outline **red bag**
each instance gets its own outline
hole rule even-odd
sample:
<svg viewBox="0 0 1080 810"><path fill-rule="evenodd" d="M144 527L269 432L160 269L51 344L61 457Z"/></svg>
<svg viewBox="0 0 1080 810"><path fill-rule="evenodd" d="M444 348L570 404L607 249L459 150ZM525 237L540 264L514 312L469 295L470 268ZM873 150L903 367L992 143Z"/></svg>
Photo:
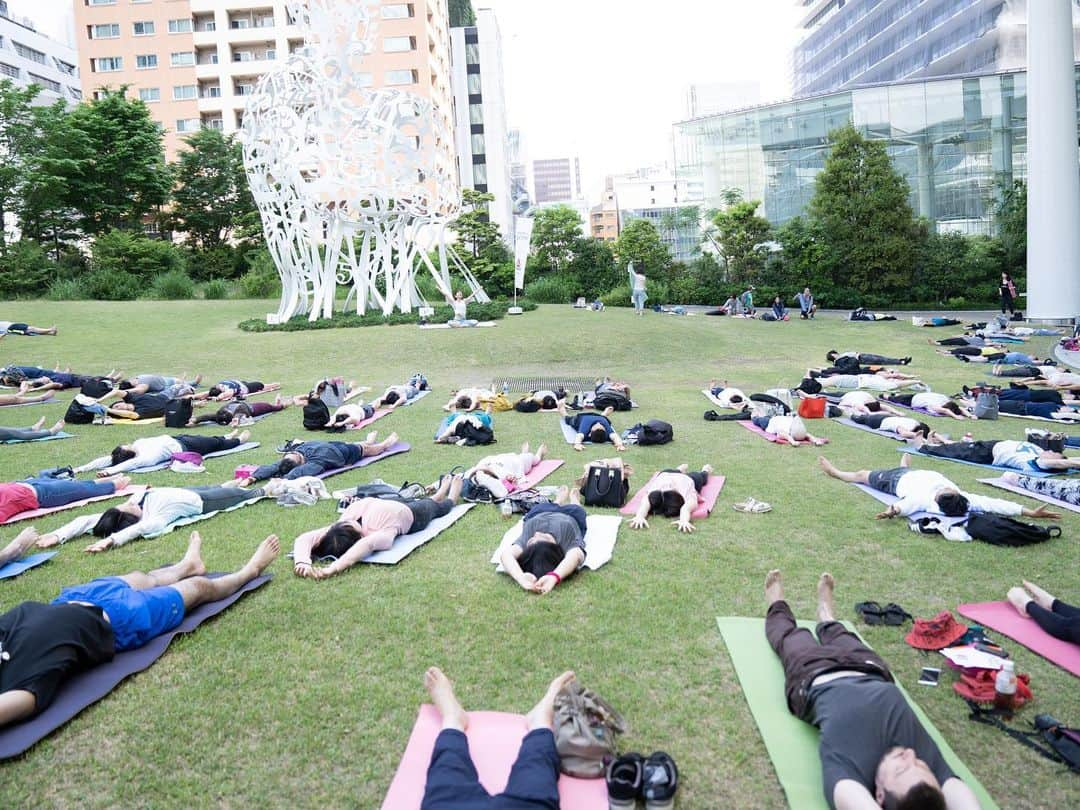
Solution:
<svg viewBox="0 0 1080 810"><path fill-rule="evenodd" d="M798 415L803 418L824 418L826 413L827 405L827 401L825 397L815 396L801 398L798 407Z"/></svg>

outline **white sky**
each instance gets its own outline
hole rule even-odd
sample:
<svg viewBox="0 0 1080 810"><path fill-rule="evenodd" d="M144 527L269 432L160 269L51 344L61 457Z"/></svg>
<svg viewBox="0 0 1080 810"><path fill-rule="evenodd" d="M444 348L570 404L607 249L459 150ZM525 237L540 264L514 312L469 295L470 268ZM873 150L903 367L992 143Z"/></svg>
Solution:
<svg viewBox="0 0 1080 810"><path fill-rule="evenodd" d="M685 88L691 83L759 80L764 101L786 98L790 92L789 62L798 10L795 0L506 0L473 0L474 7L494 9L502 32L507 103L511 125L522 129L528 159L579 155L586 195L597 202L605 175L672 161L671 125L686 116ZM41 32L69 42L72 0L8 0L13 17L32 16Z"/></svg>

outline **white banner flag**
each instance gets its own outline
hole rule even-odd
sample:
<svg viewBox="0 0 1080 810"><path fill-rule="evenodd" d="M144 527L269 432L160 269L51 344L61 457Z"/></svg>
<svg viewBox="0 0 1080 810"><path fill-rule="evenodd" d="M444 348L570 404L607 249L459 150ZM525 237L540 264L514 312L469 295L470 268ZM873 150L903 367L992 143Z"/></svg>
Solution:
<svg viewBox="0 0 1080 810"><path fill-rule="evenodd" d="M524 288L524 280L526 264L530 251L531 238L534 222L533 218L519 217L514 217L514 226L515 289L520 290Z"/></svg>

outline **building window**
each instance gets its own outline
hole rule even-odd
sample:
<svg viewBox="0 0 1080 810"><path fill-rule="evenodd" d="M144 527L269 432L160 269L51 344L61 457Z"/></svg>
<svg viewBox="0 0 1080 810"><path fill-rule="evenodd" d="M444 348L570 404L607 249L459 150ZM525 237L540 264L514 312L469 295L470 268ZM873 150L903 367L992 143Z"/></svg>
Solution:
<svg viewBox="0 0 1080 810"><path fill-rule="evenodd" d="M414 17L414 5L411 3L395 3L381 6L381 15L383 19L406 19Z"/></svg>
<svg viewBox="0 0 1080 810"><path fill-rule="evenodd" d="M53 60L58 70L65 74L74 76L76 73L76 66L60 59L54 56Z"/></svg>
<svg viewBox="0 0 1080 810"><path fill-rule="evenodd" d="M91 65L93 72L114 72L122 70L122 57L102 57L91 60Z"/></svg>
<svg viewBox="0 0 1080 810"><path fill-rule="evenodd" d="M480 184L486 187L487 181L487 175L486 166L483 162L479 164L474 164L473 169L473 180L474 184Z"/></svg>
<svg viewBox="0 0 1080 810"><path fill-rule="evenodd" d="M70 86L67 88L70 95L74 100L78 101L82 99L82 93L81 89L75 88Z"/></svg>
<svg viewBox="0 0 1080 810"><path fill-rule="evenodd" d="M415 70L390 70L385 73L384 78L386 86L393 86L413 84L418 83L418 72Z"/></svg>
<svg viewBox="0 0 1080 810"><path fill-rule="evenodd" d="M223 118L207 118L202 121L203 127L216 130L223 130Z"/></svg>
<svg viewBox="0 0 1080 810"><path fill-rule="evenodd" d="M141 101L150 103L160 101L160 89L156 87L139 88L139 97Z"/></svg>
<svg viewBox="0 0 1080 810"><path fill-rule="evenodd" d="M120 34L120 26L116 23L110 23L108 24L98 24L87 26L88 32L89 39L108 39L119 38Z"/></svg>
<svg viewBox="0 0 1080 810"><path fill-rule="evenodd" d="M483 109L482 105L478 104L470 104L470 124L483 124L484 120Z"/></svg>
<svg viewBox="0 0 1080 810"><path fill-rule="evenodd" d="M132 23L134 36L149 36L155 34L155 23L152 21L137 21Z"/></svg>
<svg viewBox="0 0 1080 810"><path fill-rule="evenodd" d="M220 85L206 85L201 88L200 98L219 98L221 95L221 90Z"/></svg>
<svg viewBox="0 0 1080 810"><path fill-rule="evenodd" d="M85 0L85 4L89 6L96 6L111 5L115 4L116 0Z"/></svg>
<svg viewBox="0 0 1080 810"><path fill-rule="evenodd" d="M465 48L466 58L466 64L471 65L480 64L480 49L478 44L466 44Z"/></svg>
<svg viewBox="0 0 1080 810"><path fill-rule="evenodd" d="M62 89L60 84L54 80L43 77L33 73L28 73L28 78L30 83L38 85L57 94L62 94Z"/></svg>
<svg viewBox="0 0 1080 810"><path fill-rule="evenodd" d="M234 84L234 95L244 96L253 95L256 86L252 83L238 83L240 82Z"/></svg>
<svg viewBox="0 0 1080 810"><path fill-rule="evenodd" d="M474 190L481 193L488 193L488 185L485 183L474 183Z"/></svg>
<svg viewBox="0 0 1080 810"><path fill-rule="evenodd" d="M485 142L485 138L483 134L471 134L471 144L472 152L474 156L486 153Z"/></svg>
<svg viewBox="0 0 1080 810"><path fill-rule="evenodd" d="M396 53L412 51L416 49L416 38L411 36L399 36L395 37L385 37L383 41L383 53Z"/></svg>
<svg viewBox="0 0 1080 810"><path fill-rule="evenodd" d="M144 54L136 56L136 69L153 69L158 67L158 58L156 54Z"/></svg>
<svg viewBox="0 0 1080 810"><path fill-rule="evenodd" d="M193 132L199 130L201 127L201 119L196 118L194 119L178 119L176 122L176 132Z"/></svg>
<svg viewBox="0 0 1080 810"><path fill-rule="evenodd" d="M481 94L481 76L477 73L470 73L467 77L467 84L468 92L470 95Z"/></svg>
<svg viewBox="0 0 1080 810"><path fill-rule="evenodd" d="M195 57L193 52L186 51L184 52L173 52L170 56L170 63L172 67L178 67L191 66L195 64Z"/></svg>
<svg viewBox="0 0 1080 810"><path fill-rule="evenodd" d="M185 100L197 98L197 86L194 85L173 86L173 100Z"/></svg>
<svg viewBox="0 0 1080 810"><path fill-rule="evenodd" d="M480 74L480 66L477 62L472 64L467 64L466 69L467 74Z"/></svg>
<svg viewBox="0 0 1080 810"><path fill-rule="evenodd" d="M483 99L481 93L470 93L468 96L468 102L472 105L482 105Z"/></svg>
<svg viewBox="0 0 1080 810"><path fill-rule="evenodd" d="M183 33L192 33L192 22L191 18L182 18L180 19L173 19L168 21L168 31L170 34Z"/></svg>
<svg viewBox="0 0 1080 810"><path fill-rule="evenodd" d="M47 64L46 54L33 48L30 48L18 42L14 41L12 43L16 53L24 58L44 65Z"/></svg>
<svg viewBox="0 0 1080 810"><path fill-rule="evenodd" d="M474 27L466 27L464 36L466 44L478 44L478 30Z"/></svg>
<svg viewBox="0 0 1080 810"><path fill-rule="evenodd" d="M476 135L477 134L484 134L484 124L470 124L470 134Z"/></svg>

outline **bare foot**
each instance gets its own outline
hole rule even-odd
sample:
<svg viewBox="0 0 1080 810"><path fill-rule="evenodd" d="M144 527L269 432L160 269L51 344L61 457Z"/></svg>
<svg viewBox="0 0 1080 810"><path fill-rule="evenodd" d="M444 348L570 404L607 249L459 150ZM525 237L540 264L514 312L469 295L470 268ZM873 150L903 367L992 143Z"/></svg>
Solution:
<svg viewBox="0 0 1080 810"><path fill-rule="evenodd" d="M391 447L398 442L399 438L397 432L393 432L386 438L385 443L387 447Z"/></svg>
<svg viewBox="0 0 1080 810"><path fill-rule="evenodd" d="M42 417L30 427L30 430L36 431L41 429L45 421L45 417Z"/></svg>
<svg viewBox="0 0 1080 810"><path fill-rule="evenodd" d="M706 464L702 466L702 471L708 475L712 473L714 469L711 464Z"/></svg>
<svg viewBox="0 0 1080 810"><path fill-rule="evenodd" d="M767 602L770 606L774 603L784 599L782 576L780 569L772 569L767 574L765 581L765 595Z"/></svg>
<svg viewBox="0 0 1080 810"><path fill-rule="evenodd" d="M822 574L819 580L817 590L818 599L817 616L820 622L835 621L833 593L835 584L832 575L826 572Z"/></svg>
<svg viewBox="0 0 1080 810"><path fill-rule="evenodd" d="M121 474L101 479L101 482L112 482L114 486L114 491L117 492L126 488L131 484L131 477Z"/></svg>
<svg viewBox="0 0 1080 810"><path fill-rule="evenodd" d="M251 435L250 430L243 430L237 437L241 443L247 442Z"/></svg>
<svg viewBox="0 0 1080 810"><path fill-rule="evenodd" d="M554 702L556 697L568 683L574 679L575 675L573 671L566 671L552 681L545 694L536 705L527 713L526 718L529 730L552 728L554 720Z"/></svg>
<svg viewBox="0 0 1080 810"><path fill-rule="evenodd" d="M1006 472L1001 475L1002 480L1007 482L1013 485L1017 485L1019 483L1020 477L1019 473L1013 472Z"/></svg>
<svg viewBox="0 0 1080 810"><path fill-rule="evenodd" d="M1026 609L1029 602L1034 601L1028 593L1023 588L1017 587L1011 587L1007 593L1007 599L1022 617L1030 617Z"/></svg>
<svg viewBox="0 0 1080 810"><path fill-rule="evenodd" d="M523 454L529 453L529 442L527 441L521 445L520 453Z"/></svg>
<svg viewBox="0 0 1080 810"><path fill-rule="evenodd" d="M561 505L566 504L569 499L570 490L566 485L563 485L558 488L554 502Z"/></svg>
<svg viewBox="0 0 1080 810"><path fill-rule="evenodd" d="M582 505L581 498L581 491L579 487L575 487L570 489L569 496L569 500L571 504L578 505Z"/></svg>
<svg viewBox="0 0 1080 810"><path fill-rule="evenodd" d="M224 437L224 438L228 440L236 437L238 431L236 430L232 430L227 433Z"/></svg>
<svg viewBox="0 0 1080 810"><path fill-rule="evenodd" d="M189 540L188 547L180 564L187 566L189 571L188 576L201 576L205 574L207 570L201 556L202 537L198 531L192 531Z"/></svg>
<svg viewBox="0 0 1080 810"><path fill-rule="evenodd" d="M276 407L281 407L283 404L281 395L280 393L275 396L274 405Z"/></svg>
<svg viewBox="0 0 1080 810"><path fill-rule="evenodd" d="M819 456L818 461L819 465L828 476L836 478L840 478L838 468L833 465L828 459L823 456Z"/></svg>
<svg viewBox="0 0 1080 810"><path fill-rule="evenodd" d="M65 425L64 419L59 419L49 430L49 432L54 435L62 431Z"/></svg>
<svg viewBox="0 0 1080 810"><path fill-rule="evenodd" d="M253 568L256 575L261 574L277 557L280 551L279 538L275 535L271 534L260 543L252 557L247 564L247 567Z"/></svg>
<svg viewBox="0 0 1080 810"><path fill-rule="evenodd" d="M368 433L365 439L365 443L374 443L377 438L377 430L373 430Z"/></svg>
<svg viewBox="0 0 1080 810"><path fill-rule="evenodd" d="M535 454L538 460L543 460L547 453L548 449L546 443L542 443L537 449Z"/></svg>
<svg viewBox="0 0 1080 810"><path fill-rule="evenodd" d="M912 458L912 454L908 453L904 453L900 461L900 466L903 468L909 468L911 463Z"/></svg>
<svg viewBox="0 0 1080 810"><path fill-rule="evenodd" d="M433 666L426 671L424 677L424 684L430 696L442 719L442 729L448 729L462 731L466 729L468 722L467 714L454 694L452 683L438 667Z"/></svg>
<svg viewBox="0 0 1080 810"><path fill-rule="evenodd" d="M460 499L463 486L464 478L462 475L455 475L450 483L449 491L447 497L456 505Z"/></svg>
<svg viewBox="0 0 1080 810"><path fill-rule="evenodd" d="M1033 583L1023 579L1024 588L1031 594L1032 600L1041 607L1048 611L1052 610L1052 605L1056 598L1046 591Z"/></svg>
<svg viewBox="0 0 1080 810"><path fill-rule="evenodd" d="M678 465L677 470L685 475L689 469L687 462L682 464Z"/></svg>

